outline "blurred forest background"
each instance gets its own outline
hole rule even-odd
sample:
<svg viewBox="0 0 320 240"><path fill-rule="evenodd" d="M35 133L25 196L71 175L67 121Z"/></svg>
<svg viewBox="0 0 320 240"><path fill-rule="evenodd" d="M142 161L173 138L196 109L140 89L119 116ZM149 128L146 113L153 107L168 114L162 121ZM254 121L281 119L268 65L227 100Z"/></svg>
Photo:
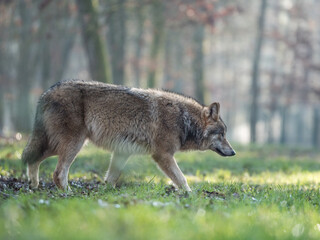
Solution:
<svg viewBox="0 0 320 240"><path fill-rule="evenodd" d="M44 90L60 80L78 78L145 88L163 88L183 93L192 96L202 103L209 104L214 101L220 101L222 116L228 126L228 136L233 142L246 143L252 142L312 147L320 147L320 13L320 1L314 0L169 0L18 0L0 0L0 136L5 137L14 136L21 137L17 132L27 133L31 131L37 100Z"/></svg>

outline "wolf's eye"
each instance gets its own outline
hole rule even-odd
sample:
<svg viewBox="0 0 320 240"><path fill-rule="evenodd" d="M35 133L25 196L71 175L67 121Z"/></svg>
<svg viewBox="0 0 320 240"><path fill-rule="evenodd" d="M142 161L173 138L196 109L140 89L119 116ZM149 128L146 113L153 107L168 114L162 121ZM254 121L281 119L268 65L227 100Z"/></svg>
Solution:
<svg viewBox="0 0 320 240"><path fill-rule="evenodd" d="M211 135L220 136L224 137L225 133L224 135L224 131L223 133L222 131L218 129L216 129L209 131L209 134L207 135Z"/></svg>

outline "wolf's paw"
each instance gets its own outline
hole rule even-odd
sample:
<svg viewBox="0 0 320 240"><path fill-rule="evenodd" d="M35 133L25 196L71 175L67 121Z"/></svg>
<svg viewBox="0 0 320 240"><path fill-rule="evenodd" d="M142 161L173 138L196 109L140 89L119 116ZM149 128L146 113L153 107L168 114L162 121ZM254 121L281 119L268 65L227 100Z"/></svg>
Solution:
<svg viewBox="0 0 320 240"><path fill-rule="evenodd" d="M115 183L105 182L106 189L113 189L117 188L117 184Z"/></svg>
<svg viewBox="0 0 320 240"><path fill-rule="evenodd" d="M33 182L29 181L29 185L30 189L35 190L37 190L39 185L39 182Z"/></svg>
<svg viewBox="0 0 320 240"><path fill-rule="evenodd" d="M179 189L177 193L177 195L181 198L188 198L192 193L191 188L190 191L188 191L184 189Z"/></svg>
<svg viewBox="0 0 320 240"><path fill-rule="evenodd" d="M64 187L56 186L57 190L58 193L62 195L60 196L68 196L70 193L72 196L73 192L69 185L67 185L67 186L63 188Z"/></svg>
<svg viewBox="0 0 320 240"><path fill-rule="evenodd" d="M65 191L68 193L72 193L73 192L70 186L69 185L67 186Z"/></svg>

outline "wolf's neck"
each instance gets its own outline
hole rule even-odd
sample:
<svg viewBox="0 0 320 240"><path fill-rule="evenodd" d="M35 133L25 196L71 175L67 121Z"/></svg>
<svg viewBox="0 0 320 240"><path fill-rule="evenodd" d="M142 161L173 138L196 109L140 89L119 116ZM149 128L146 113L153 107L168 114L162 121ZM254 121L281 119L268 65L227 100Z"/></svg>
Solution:
<svg viewBox="0 0 320 240"><path fill-rule="evenodd" d="M189 111L185 111L183 115L183 121L184 125L183 128L183 132L181 140L181 149L182 151L187 150L199 150L202 142L203 134L203 128L201 125L201 121L200 117L197 116L202 114L201 113L190 113Z"/></svg>

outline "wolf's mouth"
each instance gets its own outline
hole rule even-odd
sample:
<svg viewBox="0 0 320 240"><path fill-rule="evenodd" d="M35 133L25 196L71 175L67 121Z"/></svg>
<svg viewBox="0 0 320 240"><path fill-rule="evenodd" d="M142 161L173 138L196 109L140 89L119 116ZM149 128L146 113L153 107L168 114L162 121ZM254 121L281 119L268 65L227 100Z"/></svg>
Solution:
<svg viewBox="0 0 320 240"><path fill-rule="evenodd" d="M220 150L216 148L215 150L219 155L224 156L228 156Z"/></svg>

